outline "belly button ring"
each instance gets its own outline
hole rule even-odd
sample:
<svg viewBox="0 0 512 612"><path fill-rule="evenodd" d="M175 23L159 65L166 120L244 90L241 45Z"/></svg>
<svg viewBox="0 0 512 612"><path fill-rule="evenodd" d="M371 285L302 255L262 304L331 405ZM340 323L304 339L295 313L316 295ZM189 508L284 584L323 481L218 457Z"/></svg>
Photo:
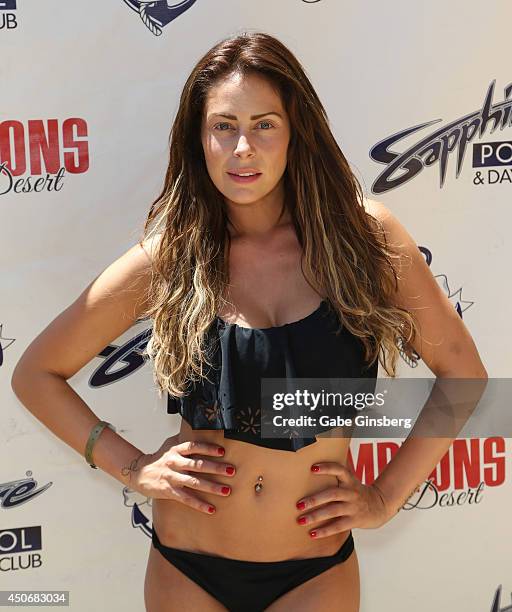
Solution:
<svg viewBox="0 0 512 612"><path fill-rule="evenodd" d="M263 478L262 476L258 476L258 482L259 483L255 484L255 492L258 493L262 490L263 486L262 484Z"/></svg>

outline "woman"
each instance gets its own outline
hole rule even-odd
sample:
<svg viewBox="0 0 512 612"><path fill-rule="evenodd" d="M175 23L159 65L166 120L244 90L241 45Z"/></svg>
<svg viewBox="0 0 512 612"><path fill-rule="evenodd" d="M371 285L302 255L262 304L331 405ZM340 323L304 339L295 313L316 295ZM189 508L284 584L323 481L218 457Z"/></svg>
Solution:
<svg viewBox="0 0 512 612"><path fill-rule="evenodd" d="M25 405L58 436L106 472L153 500L153 534L145 580L145 601L148 612L183 610L298 610L352 612L359 610L359 576L351 529L376 528L389 521L448 449L451 439L408 440L373 485L362 485L346 467L349 437L296 438L266 439L262 436L259 385L262 377L376 377L378 360L392 377L400 350L419 354L436 376L487 376L467 329L436 283L411 237L382 204L366 200L329 128L326 113L299 62L283 44L267 34L257 33L234 36L215 45L197 64L186 82L171 133L170 158L164 188L150 210L143 239L104 271L30 346L16 368L12 386ZM65 382L108 344L144 315L154 322L147 348L159 389L168 393L168 412L182 414L180 433L164 441L158 452L145 454L102 423Z"/></svg>

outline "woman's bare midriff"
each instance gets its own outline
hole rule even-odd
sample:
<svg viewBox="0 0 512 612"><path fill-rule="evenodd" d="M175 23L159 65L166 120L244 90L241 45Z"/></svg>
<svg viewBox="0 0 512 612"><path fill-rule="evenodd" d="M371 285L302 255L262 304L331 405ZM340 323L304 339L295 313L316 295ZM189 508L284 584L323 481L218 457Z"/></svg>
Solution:
<svg viewBox="0 0 512 612"><path fill-rule="evenodd" d="M310 466L317 462L333 461L345 465L350 439L342 437L317 437L317 442L294 452L277 450L225 438L222 431L206 430L193 430L183 418L178 441L200 440L218 444L226 450L222 458L203 455L206 459L234 465L237 471L234 476L200 473L193 474L231 487L231 494L225 497L190 488L191 493L216 506L216 513L209 515L173 500L153 499L153 524L162 544L183 550L249 561L275 561L333 555L350 534L347 530L315 541L308 532L332 519L313 525L299 525L295 519L308 511L297 511L296 502L304 497L337 485L336 476L311 473ZM263 488L258 494L254 488L259 475L263 476Z"/></svg>

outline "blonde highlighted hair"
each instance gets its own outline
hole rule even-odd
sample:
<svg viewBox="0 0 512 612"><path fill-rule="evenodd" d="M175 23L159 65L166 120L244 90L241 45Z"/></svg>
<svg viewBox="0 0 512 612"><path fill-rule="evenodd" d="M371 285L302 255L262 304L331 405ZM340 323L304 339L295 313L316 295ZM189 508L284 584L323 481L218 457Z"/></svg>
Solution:
<svg viewBox="0 0 512 612"><path fill-rule="evenodd" d="M152 204L145 223L141 243L158 234L158 241L152 256L152 277L146 314L153 322L152 334L145 352L154 364L154 377L159 389L177 397L186 393L187 382L204 376L204 365L210 358L205 341L205 332L225 305L228 274L229 232L225 201L210 179L205 163L200 134L204 106L208 91L217 81L235 72L242 75L255 74L264 77L279 93L290 120L291 133L284 179L285 206L289 210L302 250L302 270L306 279L335 309L343 325L363 341L368 368L378 359L389 376L396 376L396 364L402 347L413 362L417 360L410 346L419 331L411 313L391 302L398 278L393 261L401 256L387 244L383 228L377 219L366 211L362 189L331 132L325 110L298 60L280 41L267 34L258 32L240 34L221 41L208 51L195 65L184 86L169 138L169 161L162 191Z"/></svg>

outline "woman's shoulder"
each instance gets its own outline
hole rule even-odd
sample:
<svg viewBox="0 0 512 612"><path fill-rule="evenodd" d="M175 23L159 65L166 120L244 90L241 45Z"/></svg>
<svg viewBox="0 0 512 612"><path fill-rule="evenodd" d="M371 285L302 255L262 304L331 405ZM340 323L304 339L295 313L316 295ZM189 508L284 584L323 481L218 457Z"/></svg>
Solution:
<svg viewBox="0 0 512 612"><path fill-rule="evenodd" d="M163 232L160 232L149 235L144 238L138 243L133 248L140 251L140 255L144 254L149 264L153 261L161 240Z"/></svg>
<svg viewBox="0 0 512 612"><path fill-rule="evenodd" d="M363 197L363 206L366 212L375 218L382 222L383 222L389 217L390 213L389 209L385 206L382 202L365 197Z"/></svg>
<svg viewBox="0 0 512 612"><path fill-rule="evenodd" d="M364 198L362 202L367 213L376 219L386 238L388 244L402 245L403 243L411 240L404 227L393 213L380 201Z"/></svg>

